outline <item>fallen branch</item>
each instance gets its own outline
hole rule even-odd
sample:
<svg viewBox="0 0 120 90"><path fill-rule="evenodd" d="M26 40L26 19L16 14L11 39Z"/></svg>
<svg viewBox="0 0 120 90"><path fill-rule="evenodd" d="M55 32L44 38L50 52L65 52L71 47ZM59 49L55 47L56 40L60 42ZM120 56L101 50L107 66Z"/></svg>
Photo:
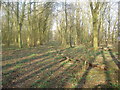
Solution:
<svg viewBox="0 0 120 90"><path fill-rule="evenodd" d="M74 59L77 61L81 61L81 60L85 62L86 65L87 63L89 67L93 67L94 69L94 67L104 70L108 70L108 67L105 65L93 64L85 60L81 59Z"/></svg>
<svg viewBox="0 0 120 90"><path fill-rule="evenodd" d="M87 66L94 68L95 67L103 70L107 70L109 68L105 65L93 64L89 62L84 59L80 58L82 59L77 59L71 58L69 55L69 57L64 55L62 52L58 51L59 55L61 55L64 59L65 60L71 61L75 60L80 62L81 61L86 62L84 63L89 65Z"/></svg>

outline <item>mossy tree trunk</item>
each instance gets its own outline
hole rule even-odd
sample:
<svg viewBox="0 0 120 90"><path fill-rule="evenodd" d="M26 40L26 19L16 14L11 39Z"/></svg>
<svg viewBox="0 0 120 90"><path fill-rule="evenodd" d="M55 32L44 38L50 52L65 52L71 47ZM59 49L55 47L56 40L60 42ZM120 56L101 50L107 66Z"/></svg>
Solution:
<svg viewBox="0 0 120 90"><path fill-rule="evenodd" d="M98 48L98 19L99 11L98 13L99 7L100 2L97 2L95 8L93 8L93 3L91 1L90 5L92 14L93 24L93 44L94 50L97 50Z"/></svg>

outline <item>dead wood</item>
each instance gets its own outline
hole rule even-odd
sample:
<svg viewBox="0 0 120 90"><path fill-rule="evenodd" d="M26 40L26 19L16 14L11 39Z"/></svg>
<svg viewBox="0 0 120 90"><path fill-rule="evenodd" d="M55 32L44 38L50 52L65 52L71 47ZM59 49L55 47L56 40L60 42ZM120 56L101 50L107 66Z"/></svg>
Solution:
<svg viewBox="0 0 120 90"><path fill-rule="evenodd" d="M95 68L93 67L98 68L103 70L107 70L108 69L107 66L103 65L95 64L89 62L84 59L80 58L82 59L75 59L69 56L65 56L63 53L59 53L59 55L61 55L64 59L65 60L71 61L75 60L79 62L82 62L80 61L85 62L86 62L86 64L90 65L88 66L93 68Z"/></svg>

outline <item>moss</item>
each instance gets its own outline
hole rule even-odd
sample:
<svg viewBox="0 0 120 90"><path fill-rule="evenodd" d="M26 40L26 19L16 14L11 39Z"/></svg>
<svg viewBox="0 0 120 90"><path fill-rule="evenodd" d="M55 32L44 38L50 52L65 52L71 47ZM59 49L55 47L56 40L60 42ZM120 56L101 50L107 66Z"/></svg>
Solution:
<svg viewBox="0 0 120 90"><path fill-rule="evenodd" d="M36 56L36 54L32 54L29 56L33 56L31 57Z"/></svg>

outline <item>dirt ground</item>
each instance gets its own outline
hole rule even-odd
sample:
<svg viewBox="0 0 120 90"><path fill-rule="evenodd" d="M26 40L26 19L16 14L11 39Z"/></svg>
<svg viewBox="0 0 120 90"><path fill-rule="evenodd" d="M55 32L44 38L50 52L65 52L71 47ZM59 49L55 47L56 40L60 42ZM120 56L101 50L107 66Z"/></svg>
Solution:
<svg viewBox="0 0 120 90"><path fill-rule="evenodd" d="M119 84L118 83L118 74L120 66L120 64L117 58L117 52L113 52L110 48L105 49L99 49L98 51L94 52L92 48L86 48L83 46L71 48L66 48L50 46L42 46L38 48L19 49L11 50L3 50L2 55L3 56L2 61L2 82L3 88L120 88ZM86 63L85 61L89 62L96 65L101 66L99 67L93 67ZM102 67L107 67L107 69L103 68ZM65 57L70 57L68 58Z"/></svg>

